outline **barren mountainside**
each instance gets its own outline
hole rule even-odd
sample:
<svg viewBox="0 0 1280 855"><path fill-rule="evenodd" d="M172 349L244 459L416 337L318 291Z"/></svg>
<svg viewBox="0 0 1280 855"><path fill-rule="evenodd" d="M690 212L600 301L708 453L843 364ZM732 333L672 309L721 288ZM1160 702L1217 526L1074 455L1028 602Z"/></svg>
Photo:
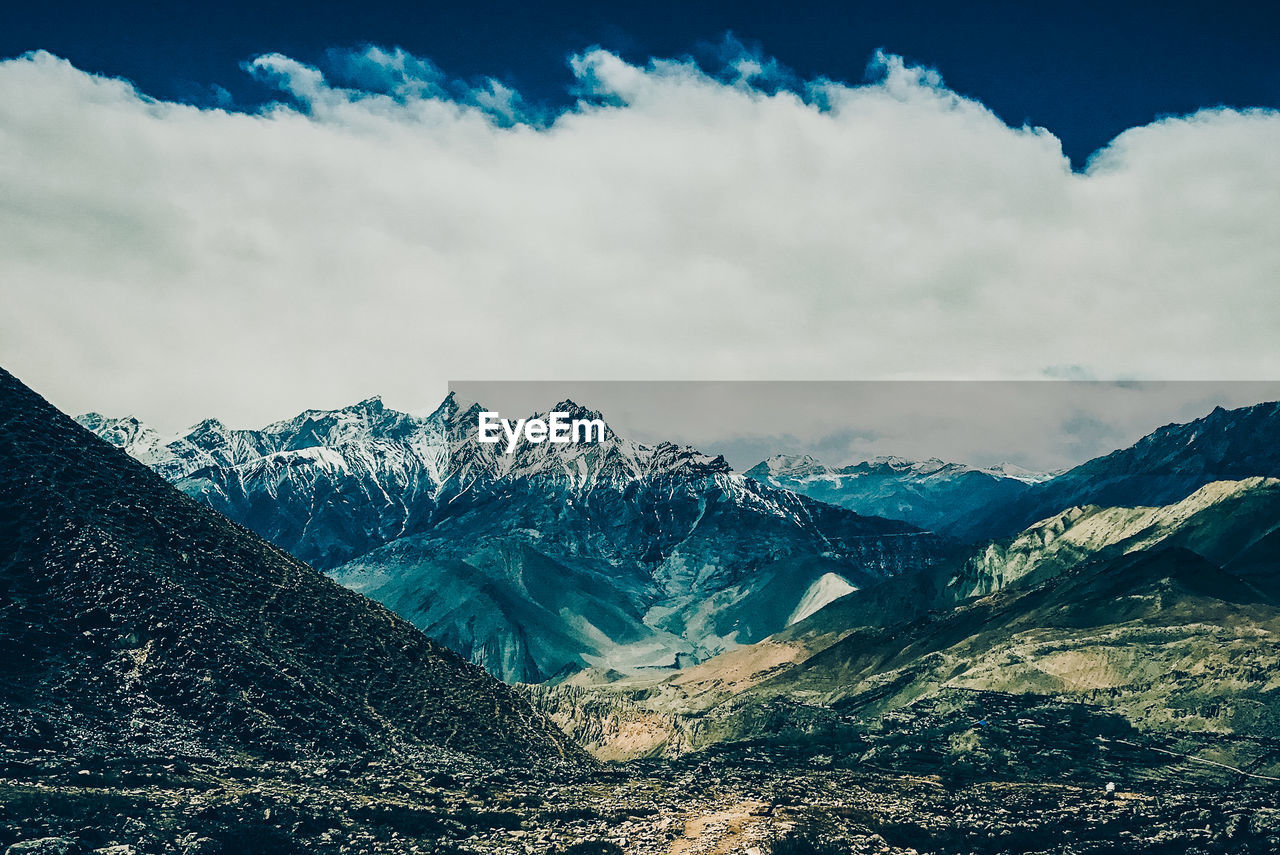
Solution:
<svg viewBox="0 0 1280 855"><path fill-rule="evenodd" d="M0 677L0 741L7 745L104 753L196 753L231 749L266 758L353 753L454 752L525 764L575 759L577 755L559 733L507 688L377 604L347 589L187 497L146 468L78 426L5 372L0 372Z"/></svg>
<svg viewBox="0 0 1280 855"><path fill-rule="evenodd" d="M584 674L562 687L542 687L531 696L601 757L672 754L720 742L819 732L856 722L878 721L949 691L992 693L1092 704L1175 746L1273 777L1280 765L1280 544L1280 491L1274 478L1208 484L1187 499L1161 508L1075 508L961 560L893 577L850 594L763 641L728 652L675 675L647 678Z"/></svg>

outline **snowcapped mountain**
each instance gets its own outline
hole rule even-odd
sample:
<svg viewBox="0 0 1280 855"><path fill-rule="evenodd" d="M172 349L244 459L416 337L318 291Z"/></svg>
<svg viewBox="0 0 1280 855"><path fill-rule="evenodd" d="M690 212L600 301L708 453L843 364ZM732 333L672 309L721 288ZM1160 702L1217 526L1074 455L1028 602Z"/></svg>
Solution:
<svg viewBox="0 0 1280 855"><path fill-rule="evenodd" d="M477 439L478 406L462 410L451 395L429 416L418 417L388 409L376 398L337 411L311 411L256 431L234 430L208 420L179 437L163 439L136 421L83 416L80 423L152 466L189 494L393 609L437 639L507 680L537 682L590 666L608 669L675 667L769 635L803 612L877 579L936 560L940 542L905 523L864 516L734 473L722 458L667 443L648 446L620 437L606 426L604 440L587 444L520 443L512 454ZM573 418L598 419L601 415L565 400L552 409Z"/></svg>
<svg viewBox="0 0 1280 855"><path fill-rule="evenodd" d="M903 520L929 530L946 532L970 514L982 508L1011 501L1031 485L1052 477L1048 474L1032 472L1010 464L984 469L933 459L919 461L896 457L883 457L843 467L831 467L810 456L775 455L747 471L747 476L776 487L790 490L861 513Z"/></svg>
<svg viewBox="0 0 1280 855"><path fill-rule="evenodd" d="M448 443L443 435L445 416L439 411L422 420L387 408L376 397L338 411L309 411L258 430L234 430L210 418L181 435L164 439L135 419L108 419L94 413L79 417L78 422L150 466L185 492L321 569L330 569L424 522L416 515L426 511L447 474Z"/></svg>

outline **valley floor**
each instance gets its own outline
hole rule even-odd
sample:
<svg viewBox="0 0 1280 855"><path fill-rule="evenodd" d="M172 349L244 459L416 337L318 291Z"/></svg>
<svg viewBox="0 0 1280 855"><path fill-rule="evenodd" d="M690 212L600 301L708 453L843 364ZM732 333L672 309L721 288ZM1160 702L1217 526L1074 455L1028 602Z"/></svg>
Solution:
<svg viewBox="0 0 1280 855"><path fill-rule="evenodd" d="M1259 853L1280 851L1280 788L1231 776L1180 781L1184 764L1121 786L1108 798L1104 781L961 781L953 775L924 775L879 769L836 756L805 755L781 746L735 747L673 761L636 762L584 772L528 776L512 770L454 768L446 772L412 764L240 764L227 759L162 757L118 763L64 757L0 754L0 846L55 836L75 842L69 850L14 848L13 852L202 853L572 853L576 855L727 855L731 853L1105 853Z"/></svg>

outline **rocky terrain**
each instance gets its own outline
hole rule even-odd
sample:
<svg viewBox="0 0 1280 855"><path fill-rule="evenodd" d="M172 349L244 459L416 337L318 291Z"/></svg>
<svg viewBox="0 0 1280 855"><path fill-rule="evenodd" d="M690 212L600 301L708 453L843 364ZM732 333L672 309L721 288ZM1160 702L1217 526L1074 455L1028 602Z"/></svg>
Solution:
<svg viewBox="0 0 1280 855"><path fill-rule="evenodd" d="M1224 767L1191 762L1095 708L986 693L959 693L905 708L874 729L849 721L822 733L719 747L696 755L530 778L523 769L459 765L447 770L392 763L238 762L207 757L158 756L129 764L88 761L49 751L35 760L5 752L0 767L0 845L53 838L65 848L10 850L124 853L509 853L513 855L668 855L838 853L1001 853L1267 853L1280 845L1276 783L1245 776Z"/></svg>
<svg viewBox="0 0 1280 855"><path fill-rule="evenodd" d="M1280 760L1269 747L1280 734L1280 686L1275 665L1280 661L1280 551L1280 481L1257 478L1206 485L1184 501L1160 508L1076 508L978 551L968 559L900 575L842 598L766 640L669 675L625 676L586 671L560 684L527 690L533 702L602 759L676 755L722 742L825 728L845 713L870 722L954 688L1077 700L1102 705L1149 733L1176 734L1194 744L1207 735L1232 737L1215 748L1221 758L1266 774L1280 775Z"/></svg>

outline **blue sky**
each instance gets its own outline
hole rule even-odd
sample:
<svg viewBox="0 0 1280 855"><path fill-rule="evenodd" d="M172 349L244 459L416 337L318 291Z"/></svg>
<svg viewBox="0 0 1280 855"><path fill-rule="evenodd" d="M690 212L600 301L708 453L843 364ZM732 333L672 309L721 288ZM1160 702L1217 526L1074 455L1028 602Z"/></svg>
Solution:
<svg viewBox="0 0 1280 855"><path fill-rule="evenodd" d="M5 4L0 21L0 363L69 412L132 413L166 431L212 416L241 427L382 395L401 410L435 406L450 380L1029 380L1273 380L1280 376L1280 119L1274 15L1243 4L1043 4L871 5L661 4L386 6L375 1L339 5Z"/></svg>
<svg viewBox="0 0 1280 855"><path fill-rule="evenodd" d="M453 78L496 78L534 103L560 108L572 102L568 56L598 45L635 64L653 57L694 57L714 69L727 32L786 66L802 80L824 77L857 84L877 48L940 70L953 91L980 100L1010 125L1032 124L1053 131L1076 167L1120 132L1167 114L1186 114L1204 106L1280 107L1280 6L1254 2L901 3L652 2L354 2L264 3L231 1L218 3L145 2L113 5L96 2L7 3L0 13L0 56L12 57L37 48L49 51L88 71L127 78L150 96L207 103L220 88L249 109L277 95L244 72L241 64L261 54L280 53L305 63L324 66L328 49L377 45L427 57Z"/></svg>

